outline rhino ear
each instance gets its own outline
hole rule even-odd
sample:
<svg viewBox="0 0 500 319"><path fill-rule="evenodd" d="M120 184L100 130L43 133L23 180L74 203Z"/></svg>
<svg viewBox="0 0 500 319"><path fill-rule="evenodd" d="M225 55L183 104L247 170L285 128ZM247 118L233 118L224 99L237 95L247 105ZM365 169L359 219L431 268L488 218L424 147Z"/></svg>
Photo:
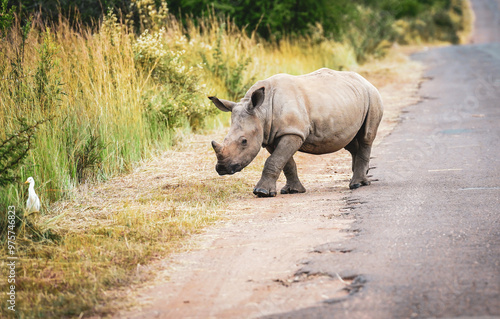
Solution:
<svg viewBox="0 0 500 319"><path fill-rule="evenodd" d="M227 112L231 112L236 103L234 102L216 98L218 97L212 96L208 98L213 102L216 107L222 111Z"/></svg>
<svg viewBox="0 0 500 319"><path fill-rule="evenodd" d="M252 106L254 109L260 106L261 106L264 101L265 95L265 89L266 88L262 87L253 92L251 97L252 105Z"/></svg>

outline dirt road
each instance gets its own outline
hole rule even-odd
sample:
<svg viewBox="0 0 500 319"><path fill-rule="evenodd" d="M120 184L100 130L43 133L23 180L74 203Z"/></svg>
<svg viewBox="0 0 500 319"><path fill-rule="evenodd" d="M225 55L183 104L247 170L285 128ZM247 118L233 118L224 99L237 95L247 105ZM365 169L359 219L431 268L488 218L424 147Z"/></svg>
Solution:
<svg viewBox="0 0 500 319"><path fill-rule="evenodd" d="M499 161L500 47L499 43L435 49L414 56L428 66L427 79L419 91L424 101L405 110L402 123L373 150L374 181L371 186L352 192L348 190L350 160L346 152L320 157L301 155L298 160L299 173L308 190L306 194L281 196L269 199L249 198L235 202L232 219L193 239L197 249L175 255L168 259L156 285L140 291L137 298L141 307L132 311L117 313L118 318L413 318L500 315L500 274ZM380 136L390 133L401 108L416 102L413 94L417 81L412 84L391 84L381 90L387 110ZM476 43L494 41L498 35L498 17L491 8L499 8L497 0L473 0L478 28L473 38Z"/></svg>

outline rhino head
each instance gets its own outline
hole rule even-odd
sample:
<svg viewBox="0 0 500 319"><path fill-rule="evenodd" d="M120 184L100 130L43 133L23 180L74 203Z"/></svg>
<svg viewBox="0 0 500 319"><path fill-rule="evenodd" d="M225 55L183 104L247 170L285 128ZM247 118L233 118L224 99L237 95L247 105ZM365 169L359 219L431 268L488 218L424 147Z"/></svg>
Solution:
<svg viewBox="0 0 500 319"><path fill-rule="evenodd" d="M209 97L216 107L225 112L232 112L231 117L231 126L229 131L222 144L212 141L212 146L215 151L217 158L216 170L219 175L233 174L240 171L249 164L257 155L261 149L264 133L263 124L263 112L259 110L262 106L265 95L263 87L256 90L252 93L250 98L247 97L249 94L238 103L225 100L214 97Z"/></svg>

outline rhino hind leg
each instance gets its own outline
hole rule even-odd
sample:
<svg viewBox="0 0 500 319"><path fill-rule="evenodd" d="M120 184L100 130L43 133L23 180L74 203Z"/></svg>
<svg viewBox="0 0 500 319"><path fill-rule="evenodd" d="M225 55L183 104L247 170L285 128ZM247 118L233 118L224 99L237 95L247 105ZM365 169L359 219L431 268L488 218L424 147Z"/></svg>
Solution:
<svg viewBox="0 0 500 319"><path fill-rule="evenodd" d="M370 185L367 175L369 167L369 162L371 150L371 145L360 142L358 139L354 139L346 148L352 155L352 164L353 176L351 180L349 185L350 189L356 189L362 186Z"/></svg>
<svg viewBox="0 0 500 319"><path fill-rule="evenodd" d="M285 166L283 170L286 178L286 185L281 189L280 194L288 194L305 193L306 190L300 181L298 177L297 170L297 166L292 156Z"/></svg>
<svg viewBox="0 0 500 319"><path fill-rule="evenodd" d="M352 164L353 176L348 187L355 189L363 186L370 185L367 175L369 168L369 163L372 145L375 139L378 128L382 118L383 110L381 98L379 92L373 88L370 93L370 106L363 125L354 139L345 148L352 154Z"/></svg>
<svg viewBox="0 0 500 319"><path fill-rule="evenodd" d="M266 160L261 178L255 187L253 193L259 197L273 197L277 195L276 186L276 182L281 172L292 158L292 157L297 151L303 143L301 138L296 135L286 135L281 137L277 145L272 149L268 149L271 153L270 157ZM290 167L289 165L287 172L290 173ZM296 165L295 167L295 176L296 174ZM292 164L295 164L294 160Z"/></svg>
<svg viewBox="0 0 500 319"><path fill-rule="evenodd" d="M356 155L358 151L359 146L357 138L354 138L345 148L346 150L350 152L352 159L352 170L354 173L356 159Z"/></svg>

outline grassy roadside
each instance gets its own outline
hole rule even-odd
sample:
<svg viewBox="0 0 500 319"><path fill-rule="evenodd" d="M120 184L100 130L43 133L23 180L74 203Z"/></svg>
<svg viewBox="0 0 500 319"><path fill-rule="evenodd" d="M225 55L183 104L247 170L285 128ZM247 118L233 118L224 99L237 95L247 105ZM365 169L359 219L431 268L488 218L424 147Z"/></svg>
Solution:
<svg viewBox="0 0 500 319"><path fill-rule="evenodd" d="M221 97L235 99L255 80L280 72L303 74L322 67L357 70L382 89L388 87L385 97L395 105L405 104L395 95L402 82L411 84L419 69L393 48L384 60L373 60L359 67L352 46L323 38L287 39L277 43L262 43L255 37L245 35L228 21L209 19L182 30L173 19L165 29L153 26L139 37L134 37L110 14L100 30L90 30L77 34L64 22L41 33L34 26L28 30L25 39L18 33L10 35L15 47L2 47L2 55L16 57L16 49L24 45L23 82L0 81L2 126L14 130L16 111L28 115L28 120L50 119L45 126L38 128L37 147L30 151L27 164L20 171L22 181L29 175L37 176L37 190L43 202L42 215L22 216L18 225L17 311L18 317L72 317L107 314L113 311L112 301L119 293L117 289L153 278L154 274L146 265L183 246L182 239L226 216L232 201L249 196L254 180L245 175L220 178L213 173L214 157L209 144L210 137L183 133L201 126L201 120L213 111L205 96L216 93ZM17 184L1 193L3 204L14 203L22 208L26 190ZM1 69L3 78L9 78L21 65L5 63ZM7 271L5 250L1 250L1 271ZM258 173L264 157L260 157L250 170ZM7 283L1 282L0 297L6 299ZM0 314L5 317L11 314L2 306ZM23 109L11 105L32 105ZM182 93L171 99L173 91ZM397 111L390 118L396 122ZM19 102L33 100L33 104Z"/></svg>
<svg viewBox="0 0 500 319"><path fill-rule="evenodd" d="M24 163L12 171L0 194L0 210L12 205L21 207L27 192L21 183L30 176L35 177L37 190L42 202L42 208L45 212L51 203L68 196L72 189L83 183L104 181L115 174L128 171L133 163L150 156L152 151L169 149L175 142L175 136L179 130L199 130L214 112L205 96L217 94L221 97L235 100L241 97L255 80L281 72L301 74L323 67L351 69L356 63L353 52L348 45L324 39L318 44L307 38L283 40L279 44L262 41L239 30L230 22L211 17L183 29L172 17L164 27L152 23L139 37L135 35L113 15L109 13L98 30L86 28L76 33L66 20L49 28L37 19L23 25L18 21L7 31L4 41L0 42L0 141L6 140L26 128L30 128L13 147L25 151ZM9 149L2 156L1 169L5 161L20 162ZM5 228L6 219L0 217L0 232ZM2 181L9 174L2 173Z"/></svg>

